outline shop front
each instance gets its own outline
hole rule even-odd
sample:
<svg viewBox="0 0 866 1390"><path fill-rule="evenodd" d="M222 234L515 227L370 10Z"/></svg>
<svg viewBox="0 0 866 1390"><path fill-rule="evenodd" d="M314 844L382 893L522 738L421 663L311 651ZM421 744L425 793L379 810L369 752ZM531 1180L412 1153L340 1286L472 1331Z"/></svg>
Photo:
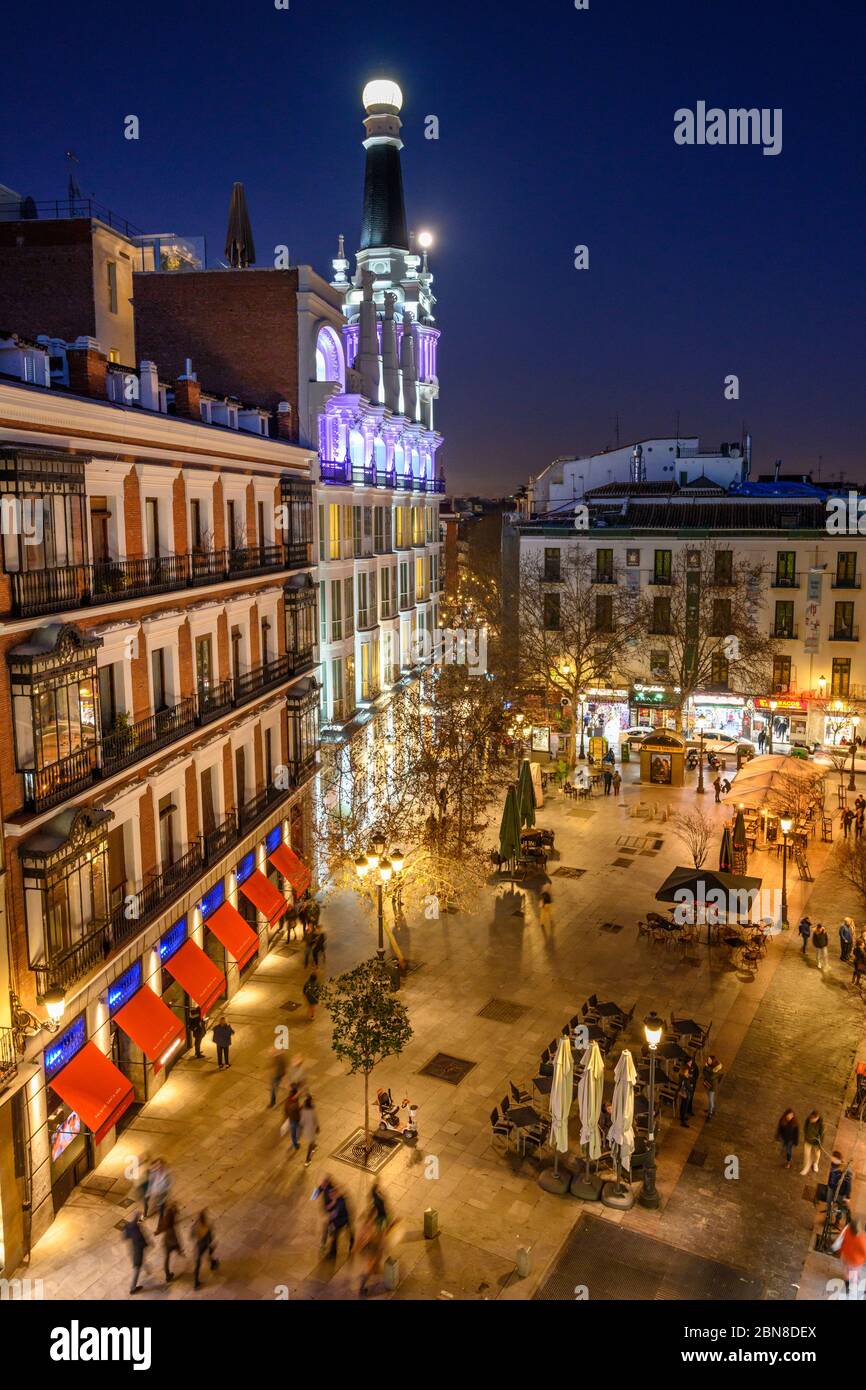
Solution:
<svg viewBox="0 0 866 1390"><path fill-rule="evenodd" d="M618 746L622 732L629 728L629 689L591 688L583 692L582 712L584 725L584 744L588 738L603 738L607 746Z"/></svg>
<svg viewBox="0 0 866 1390"><path fill-rule="evenodd" d="M188 939L187 920L184 915L159 939L158 952L162 968L162 1000L184 1027L184 1047L188 1048L192 1040L191 1023L198 1018L205 1019L217 1000L225 993L227 985L224 973L193 940ZM178 1049L166 1064L167 1071L182 1049Z"/></svg>
<svg viewBox="0 0 866 1390"><path fill-rule="evenodd" d="M773 748L807 742L808 701L804 698L780 695L776 697L757 697L753 700L754 710L751 738L763 752L768 751L772 743Z"/></svg>
<svg viewBox="0 0 866 1390"><path fill-rule="evenodd" d="M55 1214L94 1164L96 1147L119 1122L134 1100L133 1084L94 1043L87 1039L86 1021L83 1013L42 1053L46 1084L46 1107L52 1201Z"/></svg>
<svg viewBox="0 0 866 1390"><path fill-rule="evenodd" d="M182 1048L186 1035L185 1022L143 980L143 964L139 959L109 987L107 998L111 1032L112 1061L134 1086L134 1101L124 1118L133 1118L136 1107L146 1102L155 1091L154 1080Z"/></svg>
<svg viewBox="0 0 866 1390"><path fill-rule="evenodd" d="M237 866L235 873L238 890L238 910L249 926L258 933L258 913L264 918L269 941L276 935L282 921L290 909L289 904L278 886L278 874L263 857L261 869L256 867L257 850L251 850ZM279 824L270 831L264 843L264 855L269 853L269 846L277 847L281 842L282 832Z"/></svg>
<svg viewBox="0 0 866 1390"><path fill-rule="evenodd" d="M706 730L718 731L722 738L738 739L751 737L752 711L746 699L740 696L697 693L692 697L690 725L693 731L697 729L697 720L703 718Z"/></svg>
<svg viewBox="0 0 866 1390"><path fill-rule="evenodd" d="M676 729L678 712L681 702L681 692L676 688L663 685L649 685L641 683L633 683L629 695L629 726L653 729Z"/></svg>

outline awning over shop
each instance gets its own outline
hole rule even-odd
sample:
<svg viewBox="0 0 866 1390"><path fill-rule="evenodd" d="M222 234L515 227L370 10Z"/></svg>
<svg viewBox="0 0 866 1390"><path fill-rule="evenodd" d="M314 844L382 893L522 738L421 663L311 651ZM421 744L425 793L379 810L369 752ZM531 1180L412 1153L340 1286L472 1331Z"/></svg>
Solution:
<svg viewBox="0 0 866 1390"><path fill-rule="evenodd" d="M150 1061L161 1067L184 1038L184 1027L182 1022L153 990L144 984L114 1016L115 1020L136 1045L141 1049Z"/></svg>
<svg viewBox="0 0 866 1390"><path fill-rule="evenodd" d="M226 981L224 975L195 942L188 940L165 962L165 967L191 998L199 1005L202 1015L206 1015L214 1003L226 990Z"/></svg>
<svg viewBox="0 0 866 1390"><path fill-rule="evenodd" d="M257 935L236 909L225 902L207 921L208 926L237 963L239 967L243 967L257 951L259 943Z"/></svg>
<svg viewBox="0 0 866 1390"><path fill-rule="evenodd" d="M274 884L259 870L256 870L239 885L241 893L264 914L270 926L289 909L289 905Z"/></svg>
<svg viewBox="0 0 866 1390"><path fill-rule="evenodd" d="M51 1079L49 1084L67 1105L78 1114L83 1122L93 1133L95 1142L100 1142L132 1102L134 1096L132 1084L93 1042L89 1041L77 1052L69 1063Z"/></svg>
<svg viewBox="0 0 866 1390"><path fill-rule="evenodd" d="M280 844L269 856L269 862L288 880L297 896L302 896L310 886L311 880L311 873L307 867L287 844Z"/></svg>

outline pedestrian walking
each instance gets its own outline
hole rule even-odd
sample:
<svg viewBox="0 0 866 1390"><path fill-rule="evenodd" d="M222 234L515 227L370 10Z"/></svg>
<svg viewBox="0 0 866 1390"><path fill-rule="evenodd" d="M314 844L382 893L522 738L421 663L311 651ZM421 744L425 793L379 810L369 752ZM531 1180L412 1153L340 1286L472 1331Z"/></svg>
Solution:
<svg viewBox="0 0 866 1390"><path fill-rule="evenodd" d="M858 840L862 838L864 826L864 811L862 807L856 812L854 825L855 831L855 839Z"/></svg>
<svg viewBox="0 0 866 1390"><path fill-rule="evenodd" d="M361 1272L359 1286L359 1297L366 1297L369 1283L379 1276L384 1261L385 1239L385 1230L377 1224L372 1207L364 1214L358 1232L356 1248L361 1265Z"/></svg>
<svg viewBox="0 0 866 1390"><path fill-rule="evenodd" d="M175 1277L170 1267L171 1255L176 1252L183 1256L183 1251L177 1231L177 1222L179 1214L177 1205L169 1200L164 1207L157 1228L157 1235L162 1235L163 1239L164 1269L165 1283L170 1283Z"/></svg>
<svg viewBox="0 0 866 1390"><path fill-rule="evenodd" d="M688 1127L688 1110L690 1095L689 1083L685 1073L685 1068L680 1074L677 1098L680 1124L684 1127Z"/></svg>
<svg viewBox="0 0 866 1390"><path fill-rule="evenodd" d="M203 1260L207 1255L211 1271L219 1269L219 1261L215 1255L215 1237L212 1225L208 1216L206 1209L202 1209L193 1224L192 1229L192 1236L195 1246L194 1289L198 1290L201 1286L200 1273Z"/></svg>
<svg viewBox="0 0 866 1390"><path fill-rule="evenodd" d="M866 971L866 934L862 934L855 944L853 954L853 965L852 984L859 985L861 975Z"/></svg>
<svg viewBox="0 0 866 1390"><path fill-rule="evenodd" d="M200 1009L194 1005L190 1011L190 1034L194 1044L194 1056L199 1059L204 1056L201 1046L203 1040L206 1035L206 1025Z"/></svg>
<svg viewBox="0 0 866 1390"><path fill-rule="evenodd" d="M811 1167L814 1172L818 1171L820 1157L822 1149L824 1133L824 1122L818 1111L813 1109L807 1117L804 1123L804 1166L801 1172L801 1176L805 1176Z"/></svg>
<svg viewBox="0 0 866 1390"><path fill-rule="evenodd" d="M147 1194L147 1206L151 1212L155 1211L161 1220L170 1192L172 1183L171 1174L164 1160L158 1158L153 1161L150 1169Z"/></svg>
<svg viewBox="0 0 866 1390"><path fill-rule="evenodd" d="M812 926L810 919L805 915L799 922L798 929L802 942L802 954L806 955L807 946L811 936Z"/></svg>
<svg viewBox="0 0 866 1390"><path fill-rule="evenodd" d="M318 926L314 932L312 948L312 959L314 968L318 969L320 958L325 963L327 940L325 932Z"/></svg>
<svg viewBox="0 0 866 1390"><path fill-rule="evenodd" d="M305 1161L305 1167L310 1167L312 1160L312 1156L318 1146L316 1140L319 1130L319 1124L312 1097L308 1094L305 1098L301 1109L299 1127L301 1141L307 1144L307 1155Z"/></svg>
<svg viewBox="0 0 866 1390"><path fill-rule="evenodd" d="M689 1094L687 1112L690 1117L694 1114L694 1097L699 1075L699 1070L698 1065L694 1058L690 1058L683 1068L683 1075L687 1082Z"/></svg>
<svg viewBox="0 0 866 1390"><path fill-rule="evenodd" d="M150 1177L150 1159L148 1154L143 1154L138 1157L137 1164L137 1180L133 1189L135 1198L141 1202L143 1215L146 1219L148 1212L148 1193Z"/></svg>
<svg viewBox="0 0 866 1390"><path fill-rule="evenodd" d="M831 1208L835 1209L833 1213L835 1227L840 1226L843 1216L846 1220L851 1216L848 1204L851 1196L853 1179L851 1160L845 1161L840 1151L833 1150L826 1186L826 1196L827 1204L825 1215L830 1214Z"/></svg>
<svg viewBox="0 0 866 1390"><path fill-rule="evenodd" d="M229 1053L234 1030L224 1017L211 1029L216 1048L218 1069L230 1068Z"/></svg>
<svg viewBox="0 0 866 1390"><path fill-rule="evenodd" d="M845 917L839 927L840 951L840 958L844 963L850 959L854 943L854 924L853 919L849 917Z"/></svg>
<svg viewBox="0 0 866 1390"><path fill-rule="evenodd" d="M714 790L716 803L720 803L721 791L721 778L719 774L717 774L712 783Z"/></svg>
<svg viewBox="0 0 866 1390"><path fill-rule="evenodd" d="M348 1205L345 1196L339 1188L332 1186L326 1206L328 1218L328 1247L325 1252L325 1258L336 1259L340 1234L344 1230L348 1231L349 1253L353 1250L355 1242L355 1234Z"/></svg>
<svg viewBox="0 0 866 1390"><path fill-rule="evenodd" d="M543 930L552 929L552 896L548 888L544 888L539 895L539 908L538 910L539 922Z"/></svg>
<svg viewBox="0 0 866 1390"><path fill-rule="evenodd" d="M816 926L812 934L812 942L816 951L816 958L818 969L822 972L828 968L828 955L827 950L829 942L829 938L827 933L820 922Z"/></svg>
<svg viewBox="0 0 866 1390"><path fill-rule="evenodd" d="M619 795L622 783L622 778L618 768L613 772L612 783L613 794L616 798Z"/></svg>
<svg viewBox="0 0 866 1390"><path fill-rule="evenodd" d="M841 824L844 838L848 840L851 827L854 821L854 812L850 807L845 807L841 814Z"/></svg>
<svg viewBox="0 0 866 1390"><path fill-rule="evenodd" d="M794 1110L790 1108L784 1112L779 1121L776 1134L785 1155L785 1167L790 1170L793 1151L799 1140L799 1126Z"/></svg>
<svg viewBox="0 0 866 1390"><path fill-rule="evenodd" d="M308 1008L308 1018L310 1022L315 1018L315 1009L320 997L320 988L318 980L317 973L314 969L310 974L303 986L302 991L307 1002Z"/></svg>
<svg viewBox="0 0 866 1390"><path fill-rule="evenodd" d="M288 1070L288 1085L302 1092L305 1082L305 1063L302 1054L294 1054L290 1062Z"/></svg>
<svg viewBox="0 0 866 1390"><path fill-rule="evenodd" d="M270 1107L273 1108L276 1104L278 1089L286 1074L287 1068L287 1062L284 1049L277 1047L273 1051L272 1058L270 1092Z"/></svg>
<svg viewBox="0 0 866 1390"><path fill-rule="evenodd" d="M610 795L612 786L613 777L609 767L605 767L603 774L604 794L606 796Z"/></svg>
<svg viewBox="0 0 866 1390"><path fill-rule="evenodd" d="M284 1125L283 1132L290 1137L290 1154L298 1151L300 1147L299 1138L299 1130L301 1115L301 1098L299 1089L291 1084L284 1105Z"/></svg>
<svg viewBox="0 0 866 1390"><path fill-rule="evenodd" d="M370 1192L370 1202L376 1221L383 1229L388 1227L391 1223L391 1217L384 1194L377 1180L374 1180Z"/></svg>
<svg viewBox="0 0 866 1390"><path fill-rule="evenodd" d="M766 741L766 733L763 727L759 731L757 740L759 753L763 755L764 748Z"/></svg>
<svg viewBox="0 0 866 1390"><path fill-rule="evenodd" d="M316 930L311 922L305 918L303 928L304 955L303 964L305 969L309 966L313 951L316 934Z"/></svg>
<svg viewBox="0 0 866 1390"><path fill-rule="evenodd" d="M143 1217L141 1212L136 1211L123 1228L123 1238L129 1241L133 1272L132 1282L129 1291L131 1295L139 1291L139 1282L144 1266L145 1253L151 1241L142 1224Z"/></svg>
<svg viewBox="0 0 866 1390"><path fill-rule="evenodd" d="M846 1282L848 1299L858 1301L862 1299L863 1267L866 1262L866 1237L860 1231L858 1223L852 1215L831 1248L839 1254Z"/></svg>
<svg viewBox="0 0 866 1390"><path fill-rule="evenodd" d="M712 1054L708 1054L705 1058L702 1070L702 1081L706 1092L707 1104L707 1120L714 1116L718 1089L723 1069L722 1063Z"/></svg>

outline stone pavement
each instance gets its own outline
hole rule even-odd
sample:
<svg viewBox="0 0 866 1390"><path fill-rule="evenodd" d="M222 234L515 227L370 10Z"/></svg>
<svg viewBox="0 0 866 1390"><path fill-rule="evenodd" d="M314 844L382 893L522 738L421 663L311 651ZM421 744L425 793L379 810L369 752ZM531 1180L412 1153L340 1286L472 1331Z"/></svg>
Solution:
<svg viewBox="0 0 866 1390"><path fill-rule="evenodd" d="M542 1050L593 991L636 1010L627 1045L640 1051L640 1021L651 1008L713 1022L711 1045L727 1066L719 1116L707 1127L699 1115L687 1130L665 1118L659 1164L660 1212L614 1212L594 1203L592 1213L732 1265L764 1283L769 1298L793 1297L810 1240L812 1210L797 1172L782 1171L773 1136L779 1113L790 1102L802 1119L814 1102L824 1111L830 1145L862 1028L860 1003L848 993L838 961L827 980L799 956L795 932L776 939L754 977L729 968L722 950L696 946L687 954L637 937L635 921L653 906L657 884L686 857L669 824L632 819L627 810L639 797L675 808L695 804L694 792L639 788L631 765L622 796L575 805L554 793L538 820L555 829L559 858L550 861L555 927L547 937L540 929L531 885L522 916L505 882L486 889L472 912L416 922L407 936L414 969L402 985L415 1036L401 1057L385 1061L371 1080L419 1103L420 1145L397 1149L380 1177L400 1222L400 1299L531 1297L584 1208L576 1200L544 1194L536 1184L537 1164L491 1146L489 1114L513 1081L528 1085ZM128 1157L145 1152L169 1160L186 1233L198 1205L206 1204L216 1225L222 1267L194 1294L187 1261L176 1261L179 1278L167 1289L154 1251L142 1298L343 1298L356 1293L357 1270L340 1256L335 1266L320 1259L321 1210L310 1198L318 1178L332 1168L357 1212L370 1179L331 1156L362 1122L363 1084L330 1054L328 1019L322 1010L312 1024L284 1004L301 1001L302 961L298 947L282 947L267 958L225 1009L236 1032L230 1071L217 1072L210 1038L205 1061L183 1060L99 1168L72 1197L32 1253L29 1276L44 1279L46 1298L126 1298L130 1258L116 1226L129 1212ZM309 1170L279 1136L281 1111L268 1109L268 1058L277 1025L291 1029L291 1049L303 1052L322 1128L320 1149ZM351 894L327 901L328 971L338 973L374 951L373 926ZM796 922L811 892L810 911L854 907L827 874L815 884L790 883L790 918ZM418 1073L441 1050L475 1064L457 1087ZM491 998L514 1001L526 1010L513 1024L478 1017ZM525 1242L532 1246L532 1273L522 1280L515 1275L515 1249ZM780 866L760 853L749 866L774 886ZM423 1240L423 1211L436 1208L442 1235ZM728 1153L740 1159L740 1178L728 1182L720 1165ZM623 855L617 839L645 835L637 854ZM828 849L814 844L809 853L817 877ZM724 812L709 793L702 807L721 822ZM687 1161L693 1149L706 1155L701 1167ZM823 1296L820 1270L808 1296ZM617 933L600 929L610 920L623 927Z"/></svg>

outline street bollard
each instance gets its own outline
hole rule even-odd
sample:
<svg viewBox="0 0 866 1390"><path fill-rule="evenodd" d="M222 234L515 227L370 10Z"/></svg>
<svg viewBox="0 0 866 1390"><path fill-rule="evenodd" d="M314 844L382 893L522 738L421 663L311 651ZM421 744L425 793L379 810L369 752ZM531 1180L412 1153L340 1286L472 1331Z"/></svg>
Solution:
<svg viewBox="0 0 866 1390"><path fill-rule="evenodd" d="M531 1248L527 1246L519 1246L517 1250L517 1263L516 1267L518 1276L524 1278L529 1275L531 1267Z"/></svg>
<svg viewBox="0 0 866 1390"><path fill-rule="evenodd" d="M424 1235L426 1240L434 1239L439 1234L438 1211L432 1208L427 1208L424 1213Z"/></svg>
<svg viewBox="0 0 866 1390"><path fill-rule="evenodd" d="M393 1291L397 1289L399 1282L399 1261L396 1257L390 1256L384 1260L383 1275L386 1290Z"/></svg>

